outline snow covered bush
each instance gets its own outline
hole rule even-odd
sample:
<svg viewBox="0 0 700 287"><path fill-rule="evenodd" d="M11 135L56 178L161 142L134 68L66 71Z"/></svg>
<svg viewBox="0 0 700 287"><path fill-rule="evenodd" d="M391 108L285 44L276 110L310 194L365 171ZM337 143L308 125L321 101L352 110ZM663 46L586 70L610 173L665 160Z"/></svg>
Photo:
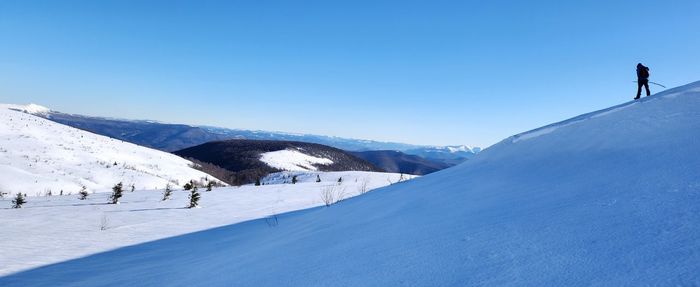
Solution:
<svg viewBox="0 0 700 287"><path fill-rule="evenodd" d="M191 180L183 186L184 190L187 191L191 190L192 188L196 186L193 181L194 180Z"/></svg>
<svg viewBox="0 0 700 287"><path fill-rule="evenodd" d="M20 192L21 193L18 193L12 201L13 206L11 207L14 208L21 208L24 203L26 203L26 200L24 195Z"/></svg>
<svg viewBox="0 0 700 287"><path fill-rule="evenodd" d="M122 182L120 182L112 188L113 192L111 196L110 195L111 203L114 204L118 204L119 202L119 198L122 198L123 186Z"/></svg>
<svg viewBox="0 0 700 287"><path fill-rule="evenodd" d="M188 208L194 208L198 206L198 202L200 198L200 194L198 193L198 189L196 185L195 185L191 188L191 192L189 196L190 202Z"/></svg>
<svg viewBox="0 0 700 287"><path fill-rule="evenodd" d="M167 183L163 195L162 201L165 201L169 199L172 193L172 191L170 183Z"/></svg>
<svg viewBox="0 0 700 287"><path fill-rule="evenodd" d="M79 192L79 198L80 200L84 200L88 197L89 193L87 191L85 186L83 186Z"/></svg>

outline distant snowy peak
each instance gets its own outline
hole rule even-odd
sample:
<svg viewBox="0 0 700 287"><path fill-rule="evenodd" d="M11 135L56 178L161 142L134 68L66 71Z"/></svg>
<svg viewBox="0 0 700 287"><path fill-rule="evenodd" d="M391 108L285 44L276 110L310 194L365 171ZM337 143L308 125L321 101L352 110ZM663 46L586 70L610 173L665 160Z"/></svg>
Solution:
<svg viewBox="0 0 700 287"><path fill-rule="evenodd" d="M22 112L37 115L46 115L50 113L51 111L49 108L39 105L31 103L32 104L24 105L18 105L6 104L0 105L3 107L8 109Z"/></svg>
<svg viewBox="0 0 700 287"><path fill-rule="evenodd" d="M411 150L408 152L419 150L423 152L434 153L453 153L451 154L460 153L464 153L475 154L481 151L481 148L477 147L473 147L465 145L457 145L455 146L428 146Z"/></svg>
<svg viewBox="0 0 700 287"><path fill-rule="evenodd" d="M457 146L446 146L442 148L447 150L452 153L462 152L477 153L481 151L481 148L477 147L472 147L465 145L461 145Z"/></svg>
<svg viewBox="0 0 700 287"><path fill-rule="evenodd" d="M315 171L319 169L314 165L329 165L334 164L332 160L325 158L317 157L305 154L300 149L287 149L262 153L260 159L261 161L274 168L287 171Z"/></svg>

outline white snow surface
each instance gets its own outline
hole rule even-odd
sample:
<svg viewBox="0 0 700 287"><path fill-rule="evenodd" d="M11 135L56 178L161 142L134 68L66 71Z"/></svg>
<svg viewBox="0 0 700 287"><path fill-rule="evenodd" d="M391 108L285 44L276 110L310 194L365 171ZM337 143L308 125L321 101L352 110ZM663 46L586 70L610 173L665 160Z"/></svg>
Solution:
<svg viewBox="0 0 700 287"><path fill-rule="evenodd" d="M14 274L0 278L1 286L143 286L156 285L179 286L587 286L700 286L700 116L700 81L629 103L581 116L534 131L511 137L485 150L461 165L403 183L393 185L333 205L280 215L277 226L269 227L264 220L255 220L118 249ZM13 227L21 227L30 215L7 210L0 215L3 221L11 216ZM11 228L4 227L0 232L14 234Z"/></svg>
<svg viewBox="0 0 700 287"><path fill-rule="evenodd" d="M200 208L187 210L189 192L175 186L171 200L161 201L163 190L126 192L118 205L107 204L110 193L91 193L86 200L79 200L77 195L31 197L22 209L10 209L10 198L0 199L0 239L0 276L38 266L55 263L117 248L258 218L268 218L264 225L273 225L274 215L295 210L324 205L321 195L325 192L330 192L339 199L346 199L373 189L415 177L391 173L349 171L345 172L284 172L271 174L262 181L266 185L215 188L210 192L200 187ZM41 284L57 286L64 284L47 281ZM290 184L292 175L297 175L298 183L294 184ZM101 230L103 217L106 221L106 230ZM317 174L322 181L317 183Z"/></svg>
<svg viewBox="0 0 700 287"><path fill-rule="evenodd" d="M262 153L260 156L260 160L269 166L280 170L293 171L316 171L317 169L316 165L328 165L333 164L332 160L325 158L320 158L305 154L302 150L291 149L282 150Z"/></svg>
<svg viewBox="0 0 700 287"><path fill-rule="evenodd" d="M154 189L163 188L168 181L183 183L192 179L198 180L205 177L214 178L189 166L193 163L175 155L147 148L63 125L32 115L48 109L35 105L22 106L0 104L0 191L11 195L19 192L26 193L31 196L48 193L59 194L61 190L66 194L71 193L76 194L84 185L89 192L109 190L120 181L129 190L133 184L136 189Z"/></svg>

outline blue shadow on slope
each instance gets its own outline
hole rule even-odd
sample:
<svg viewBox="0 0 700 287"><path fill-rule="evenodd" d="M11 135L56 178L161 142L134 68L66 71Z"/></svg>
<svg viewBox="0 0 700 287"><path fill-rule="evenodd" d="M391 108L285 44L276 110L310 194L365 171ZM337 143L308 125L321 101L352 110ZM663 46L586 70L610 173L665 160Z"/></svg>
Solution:
<svg viewBox="0 0 700 287"><path fill-rule="evenodd" d="M293 211L229 225L124 247L83 257L26 270L0 277L0 286L4 287L23 286L206 286L255 286L254 282L237 282L241 274L226 272L231 269L245 270L244 261L250 263L245 257L248 246L258 246L270 243L274 244L276 238L282 239L288 234L298 232L291 228L285 228L285 221L309 213L324 212L328 207L321 206L303 210ZM260 243L260 239L270 240ZM275 224L269 223L272 217ZM203 277L207 282L202 282Z"/></svg>

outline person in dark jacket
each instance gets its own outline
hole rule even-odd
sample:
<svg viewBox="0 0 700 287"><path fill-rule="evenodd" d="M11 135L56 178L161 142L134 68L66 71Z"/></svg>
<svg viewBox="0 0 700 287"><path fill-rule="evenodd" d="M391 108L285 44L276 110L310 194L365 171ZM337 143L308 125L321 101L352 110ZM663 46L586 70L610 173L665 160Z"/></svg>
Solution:
<svg viewBox="0 0 700 287"><path fill-rule="evenodd" d="M638 81L637 79L638 87L637 93L635 98L635 100L640 98L642 85L643 86L644 86L646 90L646 95L648 96L650 95L649 82L649 68L645 66L640 63L638 63L636 69L637 75Z"/></svg>

